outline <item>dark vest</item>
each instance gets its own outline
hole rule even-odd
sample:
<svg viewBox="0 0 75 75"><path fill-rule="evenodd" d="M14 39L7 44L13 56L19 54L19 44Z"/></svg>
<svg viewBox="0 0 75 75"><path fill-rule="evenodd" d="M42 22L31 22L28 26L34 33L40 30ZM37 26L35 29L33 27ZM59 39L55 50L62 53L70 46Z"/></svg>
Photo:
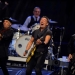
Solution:
<svg viewBox="0 0 75 75"><path fill-rule="evenodd" d="M29 28L36 23L39 23L40 22L40 18L39 21L35 21L32 15L31 17L31 21L28 25L27 27Z"/></svg>

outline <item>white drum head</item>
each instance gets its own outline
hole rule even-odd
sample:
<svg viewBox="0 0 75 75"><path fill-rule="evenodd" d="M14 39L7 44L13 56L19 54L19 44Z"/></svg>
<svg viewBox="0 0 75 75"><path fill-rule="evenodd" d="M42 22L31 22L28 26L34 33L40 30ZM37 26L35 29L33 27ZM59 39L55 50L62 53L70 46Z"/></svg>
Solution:
<svg viewBox="0 0 75 75"><path fill-rule="evenodd" d="M32 27L32 32L40 28L40 25L38 24L33 26Z"/></svg>
<svg viewBox="0 0 75 75"><path fill-rule="evenodd" d="M16 51L18 54L19 55L22 57L27 57L28 55L29 52L33 46L33 43L30 49L29 48L28 52L26 56L23 56L24 53L26 49L26 47L28 43L31 38L31 36L29 35L23 35L25 36L21 36L16 42L16 46L15 44L16 48L15 46L16 50Z"/></svg>

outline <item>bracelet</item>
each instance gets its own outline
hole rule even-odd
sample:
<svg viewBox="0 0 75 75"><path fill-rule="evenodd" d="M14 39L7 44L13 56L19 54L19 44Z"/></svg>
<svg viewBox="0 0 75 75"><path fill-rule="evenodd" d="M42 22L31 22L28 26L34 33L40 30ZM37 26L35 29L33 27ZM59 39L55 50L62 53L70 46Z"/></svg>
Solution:
<svg viewBox="0 0 75 75"><path fill-rule="evenodd" d="M28 53L28 50L25 50L26 53Z"/></svg>

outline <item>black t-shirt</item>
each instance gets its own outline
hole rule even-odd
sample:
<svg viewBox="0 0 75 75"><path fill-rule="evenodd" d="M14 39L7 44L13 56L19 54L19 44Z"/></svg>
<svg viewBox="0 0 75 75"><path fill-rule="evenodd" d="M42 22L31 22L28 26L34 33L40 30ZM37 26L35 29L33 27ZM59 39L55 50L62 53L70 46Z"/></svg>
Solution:
<svg viewBox="0 0 75 75"><path fill-rule="evenodd" d="M47 52L48 50L49 44L50 46L50 42L49 40L48 44L44 45L44 44L37 45L36 47L36 51L39 52ZM35 30L32 34L32 37L34 37L34 45L36 41L36 40L41 38L38 37L38 33L39 35L41 31L39 30L41 29L39 29ZM40 41L44 42L46 35L50 35L51 37L52 33L50 30L47 30L43 35L43 39ZM42 36L41 35L41 37L42 37Z"/></svg>

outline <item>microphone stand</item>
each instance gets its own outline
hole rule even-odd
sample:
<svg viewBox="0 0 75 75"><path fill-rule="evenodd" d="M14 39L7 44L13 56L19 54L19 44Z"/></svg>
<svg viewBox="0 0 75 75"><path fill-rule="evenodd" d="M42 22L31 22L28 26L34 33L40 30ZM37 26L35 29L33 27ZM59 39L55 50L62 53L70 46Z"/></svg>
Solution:
<svg viewBox="0 0 75 75"><path fill-rule="evenodd" d="M61 51L61 45L64 34L64 26L61 30L60 35L60 42L58 48L57 59L58 59L60 51ZM63 32L62 34L62 30L63 28Z"/></svg>

